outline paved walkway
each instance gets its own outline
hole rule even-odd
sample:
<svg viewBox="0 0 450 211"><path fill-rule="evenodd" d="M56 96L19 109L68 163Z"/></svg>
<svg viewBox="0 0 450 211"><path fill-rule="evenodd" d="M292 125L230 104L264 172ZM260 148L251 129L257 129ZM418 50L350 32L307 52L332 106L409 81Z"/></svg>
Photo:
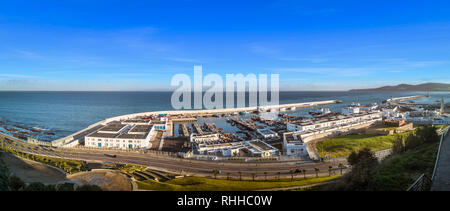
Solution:
<svg viewBox="0 0 450 211"><path fill-rule="evenodd" d="M317 186L321 185L330 184L335 182L337 181L327 181L329 182L325 182L313 184L300 186L295 186L279 188L274 188L268 189L256 190L259 191L279 191L294 190L308 188Z"/></svg>
<svg viewBox="0 0 450 211"><path fill-rule="evenodd" d="M438 163L434 180L432 184L432 186L431 190L434 191L450 191L450 135L448 135L445 139L442 144Z"/></svg>

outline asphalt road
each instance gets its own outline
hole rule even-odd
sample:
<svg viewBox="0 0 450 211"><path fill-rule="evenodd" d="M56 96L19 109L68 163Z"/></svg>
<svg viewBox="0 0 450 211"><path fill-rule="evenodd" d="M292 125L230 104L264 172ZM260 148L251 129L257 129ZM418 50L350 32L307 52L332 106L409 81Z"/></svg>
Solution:
<svg viewBox="0 0 450 211"><path fill-rule="evenodd" d="M450 136L448 136L443 140L442 144L438 162L436 169L435 177L432 184L431 190L434 191L450 191Z"/></svg>

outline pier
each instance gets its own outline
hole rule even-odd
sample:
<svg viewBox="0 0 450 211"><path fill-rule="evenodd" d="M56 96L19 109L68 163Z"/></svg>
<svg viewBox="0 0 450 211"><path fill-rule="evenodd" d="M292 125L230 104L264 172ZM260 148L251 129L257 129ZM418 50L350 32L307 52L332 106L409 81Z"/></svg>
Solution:
<svg viewBox="0 0 450 211"><path fill-rule="evenodd" d="M256 131L256 126L253 124L248 123L248 122L243 120L240 118L229 118L229 121L235 124L242 126L242 127L251 131Z"/></svg>
<svg viewBox="0 0 450 211"><path fill-rule="evenodd" d="M188 128L186 123L181 123L183 124L179 124L179 133L186 137L189 137L190 136L190 132Z"/></svg>
<svg viewBox="0 0 450 211"><path fill-rule="evenodd" d="M195 123L192 124L192 125L194 129L195 132L200 135L203 135L204 133L200 125L201 124Z"/></svg>
<svg viewBox="0 0 450 211"><path fill-rule="evenodd" d="M416 96L411 96L405 97L393 98L386 100L389 102L394 101L394 102L396 101L401 102L399 101L412 100L422 98L426 98L430 96L427 95L420 95Z"/></svg>
<svg viewBox="0 0 450 211"><path fill-rule="evenodd" d="M209 123L205 122L204 124L204 128L214 133L218 133L219 132L214 123Z"/></svg>

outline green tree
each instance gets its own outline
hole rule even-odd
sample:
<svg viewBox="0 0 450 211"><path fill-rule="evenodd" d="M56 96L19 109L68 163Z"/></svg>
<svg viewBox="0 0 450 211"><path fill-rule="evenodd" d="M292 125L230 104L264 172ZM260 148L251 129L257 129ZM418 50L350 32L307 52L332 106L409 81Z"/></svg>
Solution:
<svg viewBox="0 0 450 211"><path fill-rule="evenodd" d="M320 169L316 167L315 169L316 177L318 177L318 173L320 172Z"/></svg>
<svg viewBox="0 0 450 211"><path fill-rule="evenodd" d="M440 140L440 138L436 130L437 130L436 127L426 125L428 126L418 127L416 131L416 136L423 142L433 143L441 141Z"/></svg>
<svg viewBox="0 0 450 211"><path fill-rule="evenodd" d="M213 171L212 171L214 175L215 180L216 178L216 177L219 172L219 170L217 169L213 169Z"/></svg>
<svg viewBox="0 0 450 211"><path fill-rule="evenodd" d="M405 151L405 147L404 142L402 137L398 136L396 140L393 143L393 145L392 150L394 154L396 154L401 153Z"/></svg>
<svg viewBox="0 0 450 211"><path fill-rule="evenodd" d="M47 190L47 186L40 182L35 182L31 183L27 186L26 187L24 190L27 191L45 191Z"/></svg>
<svg viewBox="0 0 450 211"><path fill-rule="evenodd" d="M338 166L340 170L340 174L343 175L343 172L342 171L344 167L344 164L341 163L340 162Z"/></svg>
<svg viewBox="0 0 450 211"><path fill-rule="evenodd" d="M361 162L361 160L367 159L370 160L377 160L373 152L368 148L364 148L358 152L352 152L347 159L349 164L353 166Z"/></svg>
<svg viewBox="0 0 450 211"><path fill-rule="evenodd" d="M356 159L356 162L352 162L352 170L346 178L345 182L346 184L344 190L362 191L367 190L376 190L377 185L374 179L377 175L376 168L379 164L377 159L372 152L368 149L362 149L355 155Z"/></svg>
<svg viewBox="0 0 450 211"><path fill-rule="evenodd" d="M409 134L411 135L407 136L405 143L405 150L409 150L414 149L423 143L423 140L421 139L417 136L413 134Z"/></svg>
<svg viewBox="0 0 450 211"><path fill-rule="evenodd" d="M255 181L256 174L255 173L251 173L253 181Z"/></svg>
<svg viewBox="0 0 450 211"><path fill-rule="evenodd" d="M58 186L57 190L60 191L75 191L75 184L71 183L66 183L62 184L58 185Z"/></svg>
<svg viewBox="0 0 450 211"><path fill-rule="evenodd" d="M295 172L295 170L294 169L290 169L291 179L292 180L293 180L293 176Z"/></svg>
<svg viewBox="0 0 450 211"><path fill-rule="evenodd" d="M10 182L9 180L10 184L11 190L16 191L18 191L24 189L26 186L24 182L18 177L14 175L10 177Z"/></svg>

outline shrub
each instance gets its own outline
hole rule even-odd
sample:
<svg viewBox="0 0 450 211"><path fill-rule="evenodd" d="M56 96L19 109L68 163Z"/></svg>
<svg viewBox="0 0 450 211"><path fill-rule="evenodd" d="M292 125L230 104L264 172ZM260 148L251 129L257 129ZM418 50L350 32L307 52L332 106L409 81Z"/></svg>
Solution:
<svg viewBox="0 0 450 211"><path fill-rule="evenodd" d="M102 190L99 186L95 185L91 185L87 184L82 186L81 186L77 188L77 191L102 191Z"/></svg>
<svg viewBox="0 0 450 211"><path fill-rule="evenodd" d="M74 191L74 184L72 183L66 183L58 185L58 191Z"/></svg>
<svg viewBox="0 0 450 211"><path fill-rule="evenodd" d="M47 190L47 186L42 183L38 182L34 182L32 183L31 183L23 190L28 191L45 191Z"/></svg>
<svg viewBox="0 0 450 211"><path fill-rule="evenodd" d="M10 177L10 182L9 180L10 184L11 190L17 191L22 189L25 188L26 185L25 184L20 178L14 175Z"/></svg>

